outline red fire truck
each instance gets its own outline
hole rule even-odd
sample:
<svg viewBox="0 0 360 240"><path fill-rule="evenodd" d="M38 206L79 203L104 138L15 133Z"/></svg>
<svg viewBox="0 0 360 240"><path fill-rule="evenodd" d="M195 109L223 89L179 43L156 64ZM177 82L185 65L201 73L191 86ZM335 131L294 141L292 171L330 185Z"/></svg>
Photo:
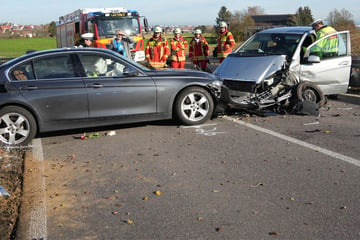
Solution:
<svg viewBox="0 0 360 240"><path fill-rule="evenodd" d="M107 48L113 39L117 30L121 30L133 38L136 42L136 46L131 51L134 61L141 61L145 60L144 47L144 40L142 32L142 28L140 19L143 18L144 28L146 32L148 28L147 19L144 17L140 16L138 12L134 10L128 10L122 7L116 8L89 8L79 9L66 15L59 17L59 21L57 24L57 47L73 47L80 39L81 34L89 32L94 33L94 41L95 47L102 48Z"/></svg>

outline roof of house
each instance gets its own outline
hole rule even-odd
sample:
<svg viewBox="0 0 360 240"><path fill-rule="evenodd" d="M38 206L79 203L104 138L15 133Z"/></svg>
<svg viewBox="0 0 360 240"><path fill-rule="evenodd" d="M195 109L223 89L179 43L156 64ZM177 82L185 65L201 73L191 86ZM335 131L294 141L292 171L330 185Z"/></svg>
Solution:
<svg viewBox="0 0 360 240"><path fill-rule="evenodd" d="M255 15L251 16L255 22L256 24L263 23L280 23L289 21L293 19L295 15L296 14L280 14L278 15Z"/></svg>

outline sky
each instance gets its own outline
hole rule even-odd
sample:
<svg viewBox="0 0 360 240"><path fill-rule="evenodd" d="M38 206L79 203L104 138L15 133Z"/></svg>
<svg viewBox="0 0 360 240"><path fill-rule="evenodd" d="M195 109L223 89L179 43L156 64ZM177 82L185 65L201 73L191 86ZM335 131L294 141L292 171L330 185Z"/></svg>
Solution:
<svg viewBox="0 0 360 240"><path fill-rule="evenodd" d="M314 19L320 18L325 20L330 12L337 8L338 11L345 9L351 13L356 24L360 25L360 7L359 0L276 0L272 1L268 0L252 0L248 1L238 0L182 0L178 1L160 0L129 0L125 1L119 0L107 0L103 1L97 0L78 1L70 0L60 0L55 1L49 0L24 0L10 1L2 0L0 6L0 23L8 22L25 25L32 24L36 25L49 23L53 21L58 21L59 16L65 15L77 9L84 8L124 7L129 10L137 10L142 16L146 16L150 25L175 25L179 26L190 25L215 25L216 18L221 7L224 6L231 12L247 10L248 7L260 6L266 14L295 14L298 8L307 6L311 9Z"/></svg>

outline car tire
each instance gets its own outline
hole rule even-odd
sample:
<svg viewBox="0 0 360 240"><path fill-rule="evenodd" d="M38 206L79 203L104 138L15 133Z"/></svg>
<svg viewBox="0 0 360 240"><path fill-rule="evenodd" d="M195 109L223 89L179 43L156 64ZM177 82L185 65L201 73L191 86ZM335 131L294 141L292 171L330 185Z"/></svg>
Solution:
<svg viewBox="0 0 360 240"><path fill-rule="evenodd" d="M317 103L320 107L325 105L326 101L326 99L323 93L319 87L315 84L311 82L305 81L301 81L297 86L296 90L296 94L297 98L301 101L309 101L315 103Z"/></svg>
<svg viewBox="0 0 360 240"><path fill-rule="evenodd" d="M12 146L16 145L25 146L35 137L37 131L37 127L36 122L32 114L28 111L23 108L16 106L8 106L0 109L0 144L4 146Z"/></svg>
<svg viewBox="0 0 360 240"><path fill-rule="evenodd" d="M196 125L201 124L205 122L210 119L213 113L214 109L214 102L212 97L210 93L206 89L199 87L189 87L180 92L175 101L174 108L175 116L182 124L187 125Z"/></svg>

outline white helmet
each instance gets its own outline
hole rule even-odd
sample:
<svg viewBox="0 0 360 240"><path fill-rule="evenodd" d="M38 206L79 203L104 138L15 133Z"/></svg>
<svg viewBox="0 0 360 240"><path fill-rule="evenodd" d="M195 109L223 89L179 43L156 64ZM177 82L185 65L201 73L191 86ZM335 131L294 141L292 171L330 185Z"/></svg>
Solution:
<svg viewBox="0 0 360 240"><path fill-rule="evenodd" d="M200 34L201 36L202 32L200 29L196 29L194 32L194 36L196 34Z"/></svg>
<svg viewBox="0 0 360 240"><path fill-rule="evenodd" d="M228 28L227 27L227 23L223 21L220 21L219 24L220 29L222 27Z"/></svg>
<svg viewBox="0 0 360 240"><path fill-rule="evenodd" d="M182 32L183 31L179 28L175 28L174 32L173 30L174 34L181 34Z"/></svg>
<svg viewBox="0 0 360 240"><path fill-rule="evenodd" d="M154 27L154 32L158 32L162 33L162 28L161 27L157 25L157 26Z"/></svg>

